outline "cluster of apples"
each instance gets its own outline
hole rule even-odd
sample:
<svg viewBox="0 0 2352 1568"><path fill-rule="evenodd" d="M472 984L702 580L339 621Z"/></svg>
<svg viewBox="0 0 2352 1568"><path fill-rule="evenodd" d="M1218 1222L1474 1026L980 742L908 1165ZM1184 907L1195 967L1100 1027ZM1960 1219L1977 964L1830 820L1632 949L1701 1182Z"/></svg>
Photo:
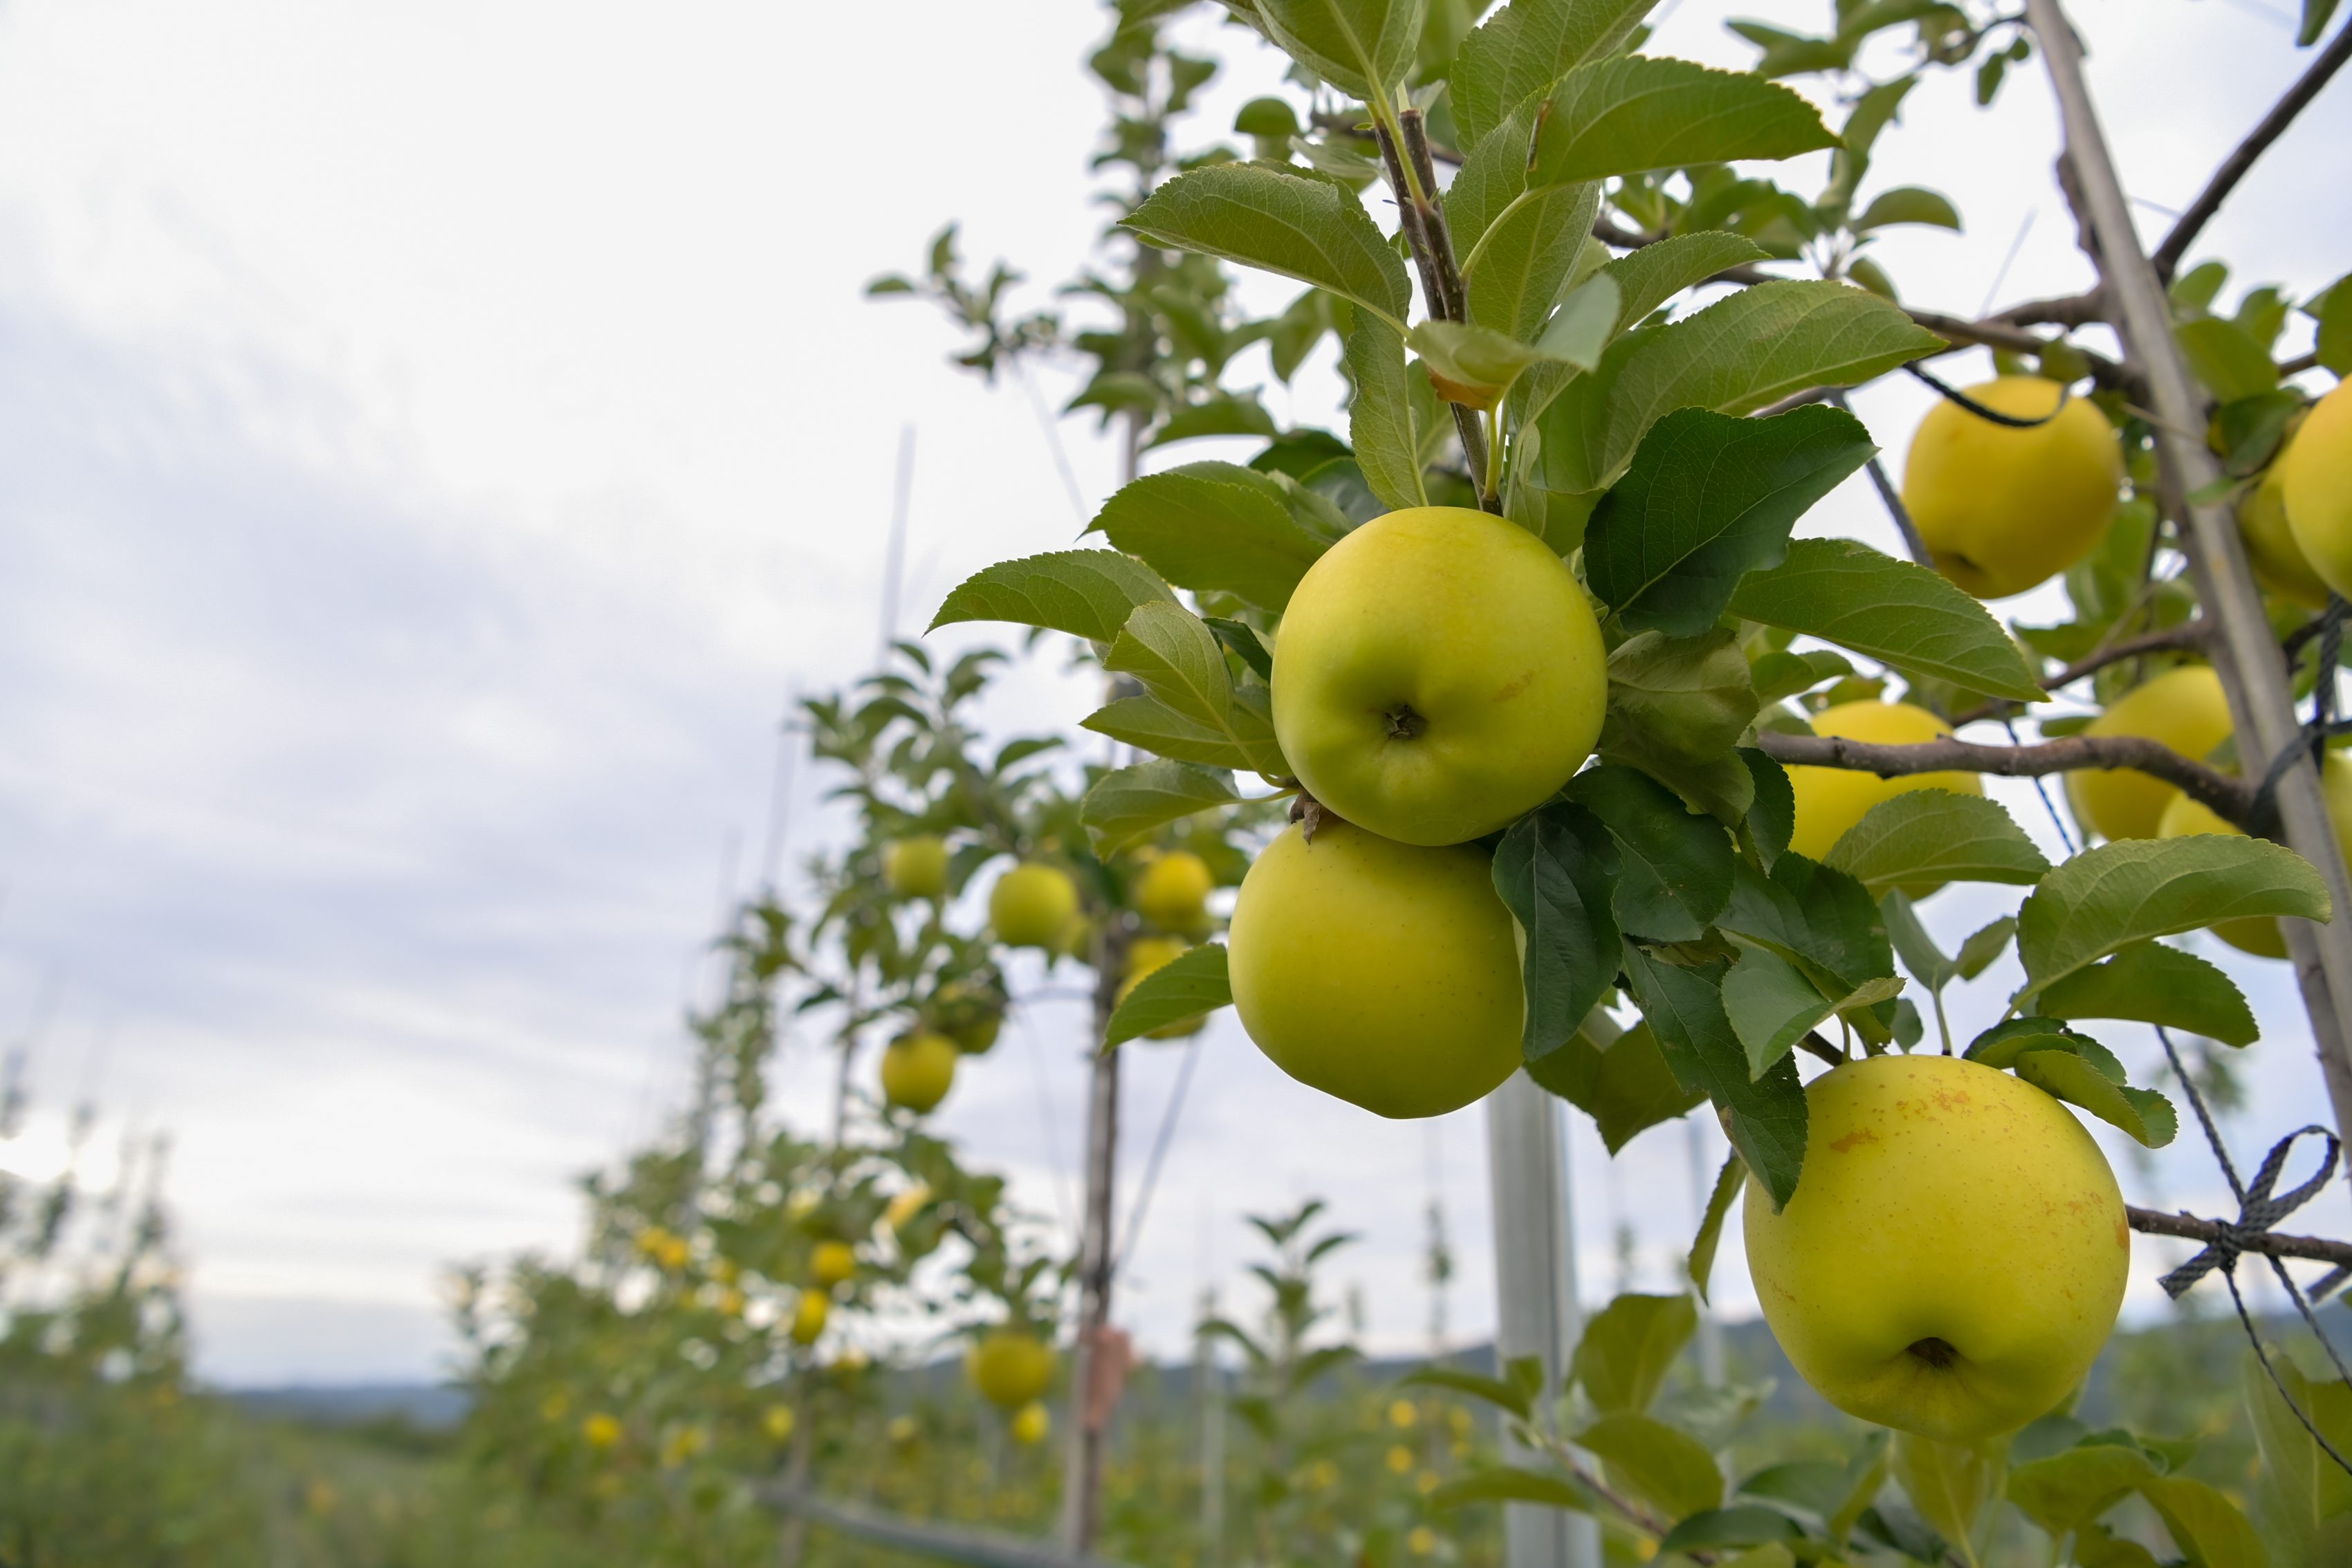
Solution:
<svg viewBox="0 0 2352 1568"><path fill-rule="evenodd" d="M1050 1416L1041 1398L1050 1386L1059 1364L1055 1350L1029 1327L1003 1324L982 1333L968 1347L965 1364L968 1380L988 1403L1010 1416L1010 1430L1016 1442L1032 1446L1044 1440L1050 1431Z"/></svg>

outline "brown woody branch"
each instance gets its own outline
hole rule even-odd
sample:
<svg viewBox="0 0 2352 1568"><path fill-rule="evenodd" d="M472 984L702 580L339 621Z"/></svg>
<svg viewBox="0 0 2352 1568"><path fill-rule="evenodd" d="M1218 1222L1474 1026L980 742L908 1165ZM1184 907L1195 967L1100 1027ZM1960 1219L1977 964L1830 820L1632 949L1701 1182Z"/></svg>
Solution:
<svg viewBox="0 0 2352 1568"><path fill-rule="evenodd" d="M2260 1233L2234 1237L2239 1249L2280 1258L2300 1259L2329 1263L2340 1268L2352 1269L2352 1243L2315 1238ZM2131 1228L2145 1233L2189 1239L2209 1245L2230 1239L2231 1226L2183 1213L2169 1214L2126 1206L2126 1216Z"/></svg>
<svg viewBox="0 0 2352 1568"><path fill-rule="evenodd" d="M2175 786L2231 823L2242 826L2252 812L2255 790L2250 782L2222 774L2150 738L2124 736L2078 736L2029 745L1994 747L1952 738L1906 745L1872 744L1834 737L1762 731L1757 737L1758 747L1782 764L1836 768L1874 773L1885 778L1952 770L2014 777L2039 777L2087 769L2133 768Z"/></svg>
<svg viewBox="0 0 2352 1568"><path fill-rule="evenodd" d="M2216 171L2204 189L2184 212L2149 258L2159 277L2168 283L2190 245L2247 172L2352 55L2352 24L2346 25Z"/></svg>
<svg viewBox="0 0 2352 1568"><path fill-rule="evenodd" d="M2105 320L2105 295L2096 287L2080 294L2023 302L1991 313L1983 320L2017 326L2049 325L2078 327Z"/></svg>
<svg viewBox="0 0 2352 1568"><path fill-rule="evenodd" d="M2053 692L2118 662L2153 653L2202 649L2210 639L2211 627L2200 618L2126 639L2100 648L2068 665L2042 684ZM2020 705L2005 699L1993 699L1952 717L1954 727L1997 716Z"/></svg>
<svg viewBox="0 0 2352 1568"><path fill-rule="evenodd" d="M1437 185L1421 113L1407 110L1398 118L1407 146L1402 150L1383 124L1372 128L1391 185L1397 197L1401 224L1421 278L1425 304L1433 316L1453 321L1467 321L1466 298L1441 206L1433 197ZM1450 402L1468 473L1485 510L1500 513L1500 497L1486 492L1485 477L1488 466L1486 437L1475 410ZM1412 160L1412 178L1407 176L1406 158Z"/></svg>

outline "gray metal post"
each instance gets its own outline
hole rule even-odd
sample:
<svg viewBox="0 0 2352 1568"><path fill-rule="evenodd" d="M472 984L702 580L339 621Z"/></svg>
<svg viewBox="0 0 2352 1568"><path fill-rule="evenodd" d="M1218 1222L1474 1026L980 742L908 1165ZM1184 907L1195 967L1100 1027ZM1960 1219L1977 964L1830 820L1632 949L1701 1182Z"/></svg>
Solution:
<svg viewBox="0 0 2352 1568"><path fill-rule="evenodd" d="M1548 1388L1554 1387L1581 1333L1566 1149L1559 1103L1520 1071L1487 1098L1486 1106L1497 1301L1496 1350L1499 1363L1532 1356L1541 1359ZM1599 1525L1591 1516L1515 1502L1505 1509L1507 1568L1601 1568ZM1507 1442L1505 1461L1526 1464L1535 1457Z"/></svg>

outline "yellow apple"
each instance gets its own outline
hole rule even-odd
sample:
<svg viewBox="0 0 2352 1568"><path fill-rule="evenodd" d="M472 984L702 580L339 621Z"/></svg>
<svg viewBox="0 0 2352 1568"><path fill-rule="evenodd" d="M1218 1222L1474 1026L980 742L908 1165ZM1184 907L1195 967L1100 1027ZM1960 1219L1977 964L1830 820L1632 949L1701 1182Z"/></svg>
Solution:
<svg viewBox="0 0 2352 1568"><path fill-rule="evenodd" d="M1274 653L1271 713L1285 756L1308 793L1344 820L1399 842L1427 847L1460 843L1501 828L1553 795L1590 754L1604 716L1606 653L1585 593L1559 558L1531 532L1482 512L1447 507L1391 511L1353 531L1310 567L1290 600Z"/></svg>
<svg viewBox="0 0 2352 1568"><path fill-rule="evenodd" d="M950 853L945 840L934 835L920 835L896 841L885 847L883 857L884 880L891 892L902 897L937 899L946 892Z"/></svg>
<svg viewBox="0 0 2352 1568"><path fill-rule="evenodd" d="M2285 465L2283 457L2273 462L2258 485L2240 500L2236 514L2248 559L2259 581L2273 593L2307 610L2324 609L2329 591L2305 555L2288 523L2284 499Z"/></svg>
<svg viewBox="0 0 2352 1568"><path fill-rule="evenodd" d="M790 1332L794 1341L803 1345L814 1343L823 1333L829 1316L830 1298L825 1291L812 1288L802 1291L797 1301Z"/></svg>
<svg viewBox="0 0 2352 1568"><path fill-rule="evenodd" d="M2053 1408L2082 1379L2113 1328L2126 1281L2130 1237L2118 1186L2099 1147L2064 1104L2011 1074L1956 1057L1884 1055L1840 1066L1807 1085L1809 1117L1802 1174L1786 1209L1774 1214L1769 1197L1751 1176L1745 1195L1745 1242L1760 1306L1780 1346L1803 1378L1831 1404L1863 1419L1948 1442L1972 1442L2017 1429Z"/></svg>
<svg viewBox="0 0 2352 1568"><path fill-rule="evenodd" d="M944 1098L951 1085L961 1052L953 1040L929 1030L919 1030L901 1037L886 1049L880 1063L880 1082L887 1103L920 1113L929 1113Z"/></svg>
<svg viewBox="0 0 2352 1568"><path fill-rule="evenodd" d="M1115 999L1122 1002L1144 977L1158 970L1189 949L1190 945L1180 938L1144 936L1134 939L1129 947L1124 979ZM1145 1038L1162 1040L1184 1038L1196 1034L1207 1024L1206 1013L1182 1019L1146 1032Z"/></svg>
<svg viewBox="0 0 2352 1568"><path fill-rule="evenodd" d="M1256 859L1242 885L1228 938L1231 988L1243 1027L1265 1055L1295 1079L1384 1116L1405 1118L1442 1114L1479 1099L1501 1083L1518 1064L1524 1004L1514 920L1492 885L1490 856L1473 849L1406 846L1345 823L1324 822L1310 844L1300 824L1288 828Z"/></svg>
<svg viewBox="0 0 2352 1568"><path fill-rule="evenodd" d="M2220 679L2210 666L2187 664L2163 673L2123 695L2084 730L2089 736L2137 736L2156 739L2193 760L2201 760L2232 733L2232 724ZM2082 770L2066 775L2066 791L2075 817L2084 829L2112 841L2154 837L2165 809L2179 793L2175 787L2133 768Z"/></svg>
<svg viewBox="0 0 2352 1568"><path fill-rule="evenodd" d="M2284 469L2283 499L2290 529L2314 570L2334 591L2352 597L2352 390L2341 382L2310 410L2278 465Z"/></svg>
<svg viewBox="0 0 2352 1568"><path fill-rule="evenodd" d="M1008 946L1045 947L1054 943L1078 912L1077 889L1067 873L1055 866L1031 861L1006 871L992 886L989 903L990 922L998 939Z"/></svg>
<svg viewBox="0 0 2352 1568"><path fill-rule="evenodd" d="M2325 758L2322 771L2323 789L2339 852L2352 869L2352 758L2340 751L2329 751ZM2159 821L2157 838L2165 839L2199 834L2241 834L2242 831L2188 795L2177 793ZM2270 917L2248 917L2218 923L2210 928L2226 943L2251 955L2273 958L2286 958L2287 948L2276 919Z"/></svg>
<svg viewBox="0 0 2352 1568"><path fill-rule="evenodd" d="M819 1287L829 1290L850 1279L856 1271L856 1262L855 1252L848 1244L835 1239L820 1242L812 1251L812 1276Z"/></svg>
<svg viewBox="0 0 2352 1568"><path fill-rule="evenodd" d="M2059 410L2062 387L2039 376L2015 374L1964 389L1972 401L2013 417L2055 419L2026 429L1999 425L1944 399L1938 402L1916 431L1906 460L1902 498L1938 570L1966 591L1981 599L1999 599L2027 591L2082 559L2096 545L2115 514L2124 476L2122 449L2113 428L2095 403L2074 398Z"/></svg>
<svg viewBox="0 0 2352 1568"><path fill-rule="evenodd" d="M968 1376L983 1397L1002 1410L1015 1410L1037 1399L1051 1384L1057 1364L1056 1353L1031 1332L1010 1327L996 1327L971 1344L966 1356Z"/></svg>
<svg viewBox="0 0 2352 1568"><path fill-rule="evenodd" d="M1795 801L1794 829L1789 848L1814 861L1824 860L1834 844L1874 806L1901 793L1928 788L1980 795L1982 788L1977 775L1964 771L1943 771L1884 779L1864 771L1801 765L1788 769ZM1835 705L1812 716L1814 733L1872 744L1913 745L1950 736L1950 727L1932 713L1912 705L1865 700Z"/></svg>
<svg viewBox="0 0 2352 1568"><path fill-rule="evenodd" d="M1143 870L1133 887L1133 906L1150 921L1165 931L1195 935L1207 929L1206 900L1213 883L1208 866L1198 855L1182 850L1156 856Z"/></svg>
<svg viewBox="0 0 2352 1568"><path fill-rule="evenodd" d="M1043 1403L1034 1401L1021 1408L1013 1420L1010 1429L1015 1441L1024 1446L1033 1447L1044 1442L1051 1433L1051 1416Z"/></svg>
<svg viewBox="0 0 2352 1568"><path fill-rule="evenodd" d="M990 985L961 978L943 984L926 1010L926 1022L952 1040L965 1055L985 1054L996 1041L1002 1025L1006 998Z"/></svg>

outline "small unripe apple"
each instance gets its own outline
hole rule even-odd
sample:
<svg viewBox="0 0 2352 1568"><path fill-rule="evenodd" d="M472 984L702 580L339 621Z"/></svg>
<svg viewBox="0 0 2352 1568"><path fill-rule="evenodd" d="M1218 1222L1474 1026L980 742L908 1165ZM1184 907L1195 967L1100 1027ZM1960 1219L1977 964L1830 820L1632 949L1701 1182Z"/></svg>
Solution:
<svg viewBox="0 0 2352 1568"><path fill-rule="evenodd" d="M812 1344L822 1335L829 1317L830 1299L826 1291L812 1288L802 1291L798 1300L790 1331L793 1340L803 1345Z"/></svg>
<svg viewBox="0 0 2352 1568"><path fill-rule="evenodd" d="M2347 869L2352 869L2352 758L2340 751L2328 751L2324 758L2321 779L2331 826ZM2224 942L2252 956L2284 959L2289 953L2277 919L2271 917L2246 917L2217 923L2209 928ZM2156 837L2165 839L2199 834L2241 835L2242 831L2184 793L2176 795L2160 820Z"/></svg>
<svg viewBox="0 0 2352 1568"><path fill-rule="evenodd" d="M1050 1385L1058 1363L1055 1352L1028 1330L999 1326L974 1342L967 1353L967 1372L974 1386L989 1402L1004 1410L1015 1410L1037 1399Z"/></svg>
<svg viewBox="0 0 2352 1568"><path fill-rule="evenodd" d="M2122 1197L2104 1154L2070 1111L2043 1090L1978 1062L1937 1055L1884 1055L1841 1066L1810 1082L1804 1165L1793 1196L1780 1213L1752 1175L1746 1188L1744 1225L1749 1268L1765 1318L1798 1373L1832 1405L1866 1420L1951 1443L1969 1443L2018 1429L2053 1408L2084 1377L2113 1328L2126 1281L2130 1242Z"/></svg>
<svg viewBox="0 0 2352 1568"><path fill-rule="evenodd" d="M2117 507L2125 470L2117 434L2095 404L2078 398L2058 406L2064 389L2042 377L2015 374L1964 389L1970 399L1996 412L2020 418L2056 417L2029 428L1998 425L1946 399L1937 402L1916 431L1905 466L1902 498L1938 570L1966 591L1981 599L1999 599L2027 591L2084 559L2102 538Z"/></svg>
<svg viewBox="0 0 2352 1568"><path fill-rule="evenodd" d="M856 1271L856 1262L855 1252L849 1245L837 1239L821 1242L813 1249L811 1269L813 1277L819 1287L829 1290L850 1279Z"/></svg>
<svg viewBox="0 0 2352 1568"><path fill-rule="evenodd" d="M1402 845L1346 823L1325 821L1310 843L1301 824L1289 827L1258 857L1243 883L1229 932L1229 974L1236 1011L1252 1040L1276 1065L1298 1081L1386 1117L1405 1118L1442 1114L1480 1099L1518 1066L1524 1002L1514 920L1492 885L1491 857L1476 849Z"/></svg>
<svg viewBox="0 0 2352 1568"><path fill-rule="evenodd" d="M934 835L920 835L895 841L885 848L883 858L884 879L890 891L904 898L939 899L946 891L950 852L944 839Z"/></svg>
<svg viewBox="0 0 2352 1568"><path fill-rule="evenodd" d="M1559 555L1528 530L1477 510L1419 507L1388 513L1357 528L1314 562L1289 600L1274 653L1271 714L1283 753L1308 793L1349 822L1402 843L1429 846L1461 843L1503 827L1553 795L1591 753L1603 717L1607 686L1606 652L1585 593Z"/></svg>
<svg viewBox="0 0 2352 1568"><path fill-rule="evenodd" d="M1145 936L1135 938L1129 946L1124 978L1115 999L1122 1003L1144 977L1162 967L1189 949L1190 945L1178 937ZM1161 1040L1187 1038L1201 1031L1208 1022L1206 1013L1178 1020L1146 1032L1145 1038Z"/></svg>
<svg viewBox="0 0 2352 1568"><path fill-rule="evenodd" d="M2184 665L2165 672L2123 695L2083 731L2089 736L2137 736L2156 739L2191 759L2201 760L2233 732L2231 719L2219 676L2209 665ZM2066 790L2076 819L2084 828L2112 841L2155 837L2163 812L2179 792L2174 786L2134 768L2077 770L2066 776Z"/></svg>
<svg viewBox="0 0 2352 1568"><path fill-rule="evenodd" d="M1025 1447L1034 1447L1045 1441L1051 1432L1051 1416L1043 1403L1033 1401L1020 1409L1011 1423L1011 1432L1015 1441Z"/></svg>
<svg viewBox="0 0 2352 1568"><path fill-rule="evenodd" d="M1788 770L1795 802L1794 830L1789 848L1814 861L1824 860L1839 840L1875 805L1907 791L1931 788L1979 795L1983 790L1977 775L1964 771L1942 771L1883 779L1867 771L1800 765ZM1931 712L1913 705L1864 700L1832 706L1811 717L1815 734L1874 744L1915 744L1948 737L1951 727Z"/></svg>
<svg viewBox="0 0 2352 1568"><path fill-rule="evenodd" d="M2283 498L2290 528L2315 572L2336 592L2352 597L2352 383L2340 382L2308 412L2279 465L2283 471Z"/></svg>
<svg viewBox="0 0 2352 1568"><path fill-rule="evenodd" d="M1197 855L1183 850L1158 855L1146 865L1135 883L1132 896L1135 908L1151 923L1165 931L1189 935L1204 931L1209 924L1205 902L1214 883L1207 864Z"/></svg>
<svg viewBox="0 0 2352 1568"><path fill-rule="evenodd" d="M944 1098L951 1085L961 1052L953 1041L933 1031L919 1030L898 1039L886 1049L880 1063L880 1082L887 1103L922 1114L929 1112Z"/></svg>
<svg viewBox="0 0 2352 1568"><path fill-rule="evenodd" d="M1056 866L1031 861L1006 871L992 886L989 903L990 922L999 941L1013 946L1047 946L1062 936L1067 924L1078 914L1077 890L1068 874Z"/></svg>

